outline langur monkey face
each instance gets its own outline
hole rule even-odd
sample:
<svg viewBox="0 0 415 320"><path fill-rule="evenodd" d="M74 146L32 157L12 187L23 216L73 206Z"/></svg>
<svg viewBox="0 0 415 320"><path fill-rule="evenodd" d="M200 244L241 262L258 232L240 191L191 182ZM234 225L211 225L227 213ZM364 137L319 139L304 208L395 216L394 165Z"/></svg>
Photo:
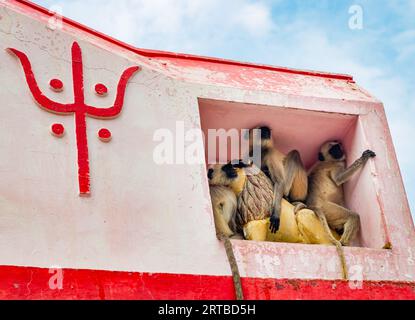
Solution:
<svg viewBox="0 0 415 320"><path fill-rule="evenodd" d="M338 141L329 141L322 145L318 157L320 161L343 161L347 158L346 157L342 143Z"/></svg>
<svg viewBox="0 0 415 320"><path fill-rule="evenodd" d="M231 186L239 178L244 175L244 168L251 166L252 162L248 163L240 160L236 163L232 164L232 162L228 162L227 164L216 164L209 166L207 175L209 180L209 185Z"/></svg>
<svg viewBox="0 0 415 320"><path fill-rule="evenodd" d="M209 184L211 185L215 185L226 186L233 182L231 181L238 177L237 169L233 167L231 163L229 163L224 165L222 164L217 164L209 166L207 175L209 180Z"/></svg>
<svg viewBox="0 0 415 320"><path fill-rule="evenodd" d="M249 130L249 150L252 152L254 145L259 143L262 147L268 147L272 145L272 135L270 127L266 126L259 126Z"/></svg>

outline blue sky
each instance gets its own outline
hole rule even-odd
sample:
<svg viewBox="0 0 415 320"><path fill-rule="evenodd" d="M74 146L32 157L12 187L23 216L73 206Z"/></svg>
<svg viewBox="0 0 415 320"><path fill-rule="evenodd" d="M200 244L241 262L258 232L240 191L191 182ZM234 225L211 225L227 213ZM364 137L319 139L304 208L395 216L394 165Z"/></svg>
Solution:
<svg viewBox="0 0 415 320"><path fill-rule="evenodd" d="M415 161L415 147L411 140L415 139L415 78L415 0L335 0L277 0L271 1L233 0L104 0L34 0L39 4L98 30L139 47L197 54L298 68L311 69L352 74L358 83L384 102L391 130L413 215L415 214ZM352 5L358 5L362 10L362 29L349 28L349 20L353 14L348 11Z"/></svg>

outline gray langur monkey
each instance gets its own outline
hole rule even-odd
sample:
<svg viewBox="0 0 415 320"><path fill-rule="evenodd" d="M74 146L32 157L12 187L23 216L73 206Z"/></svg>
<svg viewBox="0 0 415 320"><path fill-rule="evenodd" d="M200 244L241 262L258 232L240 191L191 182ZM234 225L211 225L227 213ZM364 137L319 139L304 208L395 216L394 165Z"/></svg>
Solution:
<svg viewBox="0 0 415 320"><path fill-rule="evenodd" d="M209 167L207 174L209 185L213 212L217 238L225 243L224 245L231 269L235 289L235 293L238 300L244 300L239 270L230 239L243 239L242 235L238 234L235 220L237 211L237 197L241 191L245 182L245 176L241 168L245 166L240 160L239 163L232 165L231 163L225 164L216 164Z"/></svg>
<svg viewBox="0 0 415 320"><path fill-rule="evenodd" d="M254 130L260 130L260 135L259 133L261 152L261 169L272 181L274 188L274 195L273 208L270 220L270 229L273 234L278 231L280 222L281 202L284 196L290 202L294 202L296 212L298 208L296 203L305 201L308 193L308 183L307 172L302 162L300 154L297 150L293 150L286 155L275 148L272 138L271 129L266 126L260 126L249 130L249 154L252 158L257 138Z"/></svg>
<svg viewBox="0 0 415 320"><path fill-rule="evenodd" d="M343 188L343 184L349 180L357 171L363 167L370 158L374 158L376 155L373 151L369 150L364 151L361 157L354 162L350 167L346 168L346 156L341 143L337 141L331 141L322 145L318 155L319 161L309 174L309 192L306 203L308 207L316 213L322 221L326 228L330 227L342 234L340 240L341 245L348 246L352 240L356 237L360 227L360 218L358 213L346 208Z"/></svg>

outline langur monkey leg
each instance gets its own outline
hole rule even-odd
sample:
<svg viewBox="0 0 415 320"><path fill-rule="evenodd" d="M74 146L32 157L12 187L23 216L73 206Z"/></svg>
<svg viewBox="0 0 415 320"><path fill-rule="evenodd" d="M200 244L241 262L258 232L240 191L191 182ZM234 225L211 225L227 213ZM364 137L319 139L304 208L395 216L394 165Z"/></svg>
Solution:
<svg viewBox="0 0 415 320"><path fill-rule="evenodd" d="M290 200L295 201L305 201L307 196L308 190L308 178L307 173L303 164L299 153L296 149L290 152L289 152L284 160L285 178L285 182L284 195L289 196Z"/></svg>
<svg viewBox="0 0 415 320"><path fill-rule="evenodd" d="M350 211L351 214L348 219L344 226L344 231L340 241L344 246L348 246L350 242L351 239L354 239L358 232L360 225L360 217L357 213L351 212Z"/></svg>
<svg viewBox="0 0 415 320"><path fill-rule="evenodd" d="M297 206L300 201L305 201L307 196L308 188L308 180L307 173L301 160L300 154L297 150L293 150L284 158L284 166L285 176L283 180L274 182L274 199L273 201L274 205L273 212L270 218L270 229L272 233L276 233L280 227L281 203L284 196L292 201L296 201L296 206L295 212L301 209L302 206Z"/></svg>
<svg viewBox="0 0 415 320"><path fill-rule="evenodd" d="M232 210L233 205L225 202L226 203L223 203L217 204L217 207L213 209L215 226L218 238L221 238L222 236L227 237L231 237L234 235L234 231L230 229L229 222L230 218L227 217L227 213Z"/></svg>
<svg viewBox="0 0 415 320"><path fill-rule="evenodd" d="M342 206L336 204L332 202L327 202L323 204L322 210L325 214L328 223L332 228L337 229L343 229L343 233L340 240L341 244L345 246L348 246L351 239L354 239L358 232L360 227L360 218L358 214Z"/></svg>

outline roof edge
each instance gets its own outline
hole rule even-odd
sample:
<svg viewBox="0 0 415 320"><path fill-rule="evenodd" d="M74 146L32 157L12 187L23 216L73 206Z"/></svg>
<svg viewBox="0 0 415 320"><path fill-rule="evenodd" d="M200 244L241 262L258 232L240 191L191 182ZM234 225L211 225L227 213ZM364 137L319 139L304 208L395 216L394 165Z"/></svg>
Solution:
<svg viewBox="0 0 415 320"><path fill-rule="evenodd" d="M212 63L216 63L241 67L247 67L293 74L326 78L354 82L353 76L345 74L333 73L317 71L296 69L290 68L244 62L227 59L218 58L188 54L138 48L93 29L66 17L57 14L39 5L27 0L10 0L50 17L53 16L59 16L64 23L91 35L102 39L117 46L143 56L150 58L168 58L188 60Z"/></svg>

